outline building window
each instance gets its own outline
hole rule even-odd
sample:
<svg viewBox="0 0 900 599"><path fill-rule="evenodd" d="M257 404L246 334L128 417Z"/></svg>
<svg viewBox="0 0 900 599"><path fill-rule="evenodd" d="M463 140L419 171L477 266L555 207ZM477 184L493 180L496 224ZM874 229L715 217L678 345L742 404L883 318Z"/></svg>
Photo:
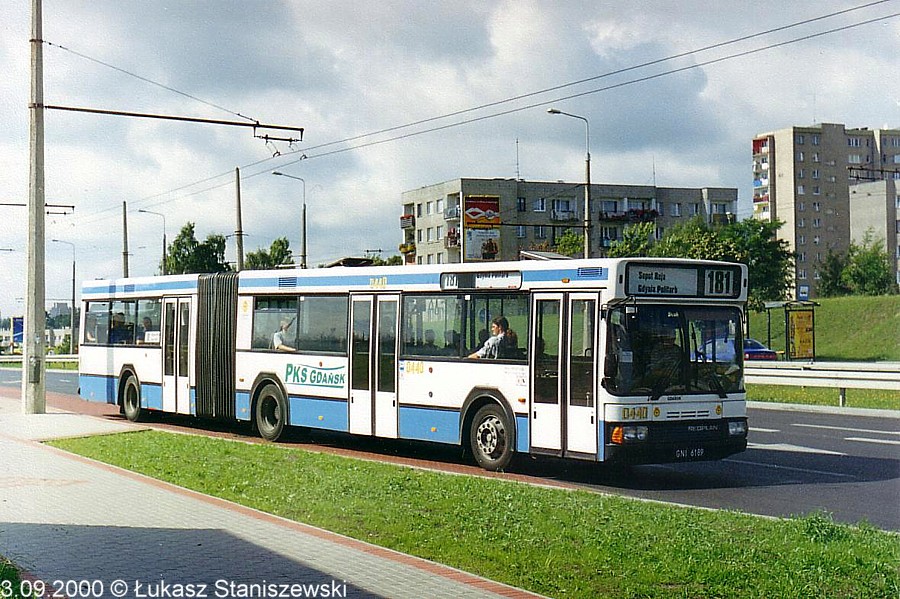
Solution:
<svg viewBox="0 0 900 599"><path fill-rule="evenodd" d="M692 216L695 216L700 214L700 207L699 203L691 203L690 206L690 212Z"/></svg>
<svg viewBox="0 0 900 599"><path fill-rule="evenodd" d="M424 230L422 229L418 229L417 232L417 240L419 243L423 242Z"/></svg>
<svg viewBox="0 0 900 599"><path fill-rule="evenodd" d="M797 258L799 262L806 262L806 253L804 252L799 252L797 256L799 257Z"/></svg>
<svg viewBox="0 0 900 599"><path fill-rule="evenodd" d="M813 195L821 195L821 191L820 186L816 185L817 186L813 186Z"/></svg>
<svg viewBox="0 0 900 599"><path fill-rule="evenodd" d="M813 242L815 245L819 245L821 241L820 237L819 235L815 235L813 241Z"/></svg>
<svg viewBox="0 0 900 599"><path fill-rule="evenodd" d="M546 202L545 198L539 198L534 201L533 206L533 211L538 212L546 212Z"/></svg>
<svg viewBox="0 0 900 599"><path fill-rule="evenodd" d="M421 203L420 203L416 205L417 217L422 217L423 215L423 207Z"/></svg>
<svg viewBox="0 0 900 599"><path fill-rule="evenodd" d="M664 215L665 213L665 204L662 202L657 202L657 210L660 215Z"/></svg>
<svg viewBox="0 0 900 599"><path fill-rule="evenodd" d="M804 135L800 134L799 133L796 137L796 142L798 145L802 145L806 142L805 141Z"/></svg>
<svg viewBox="0 0 900 599"><path fill-rule="evenodd" d="M443 239L443 226L437 226L436 229L436 240L440 240Z"/></svg>
<svg viewBox="0 0 900 599"><path fill-rule="evenodd" d="M426 238L428 242L432 242L434 240L433 235L433 228L429 227L428 229L427 227L427 236Z"/></svg>
<svg viewBox="0 0 900 599"><path fill-rule="evenodd" d="M812 160L815 163L819 163L820 161L820 156L818 152L814 152Z"/></svg>
<svg viewBox="0 0 900 599"><path fill-rule="evenodd" d="M818 134L815 134L811 135L811 141L812 145L819 145L820 141L820 137Z"/></svg>
<svg viewBox="0 0 900 599"><path fill-rule="evenodd" d="M672 203L671 206L671 216L676 217L682 216L681 215L681 204L679 203Z"/></svg>
<svg viewBox="0 0 900 599"><path fill-rule="evenodd" d="M848 163L853 164L861 164L862 162L862 156L859 154L850 154L848 157Z"/></svg>
<svg viewBox="0 0 900 599"><path fill-rule="evenodd" d="M618 209L618 202L615 200L603 200L601 203L601 212L615 213Z"/></svg>
<svg viewBox="0 0 900 599"><path fill-rule="evenodd" d="M526 205L526 198L522 197L518 197L517 200L517 211L520 212L524 212L527 210Z"/></svg>
<svg viewBox="0 0 900 599"><path fill-rule="evenodd" d="M534 237L537 239L546 239L546 227L538 225L539 226L534 226Z"/></svg>
<svg viewBox="0 0 900 599"><path fill-rule="evenodd" d="M801 228L805 227L805 220L804 218L800 218L798 221L797 227L800 228Z"/></svg>
<svg viewBox="0 0 900 599"><path fill-rule="evenodd" d="M798 169L797 176L798 179L804 179L805 177L805 170L801 168L802 169Z"/></svg>
<svg viewBox="0 0 900 599"><path fill-rule="evenodd" d="M805 211L805 202L798 202L798 211L800 212Z"/></svg>
<svg viewBox="0 0 900 599"><path fill-rule="evenodd" d="M821 228L821 219L819 218L814 218L812 224L813 228Z"/></svg>
<svg viewBox="0 0 900 599"><path fill-rule="evenodd" d="M522 239L526 238L526 226L522 225L517 225L516 230L516 234L517 238Z"/></svg>
<svg viewBox="0 0 900 599"><path fill-rule="evenodd" d="M812 172L812 178L814 179L818 179L820 178L820 174L819 169L813 169Z"/></svg>
<svg viewBox="0 0 900 599"><path fill-rule="evenodd" d="M444 200L439 198L436 202L436 213L439 214L443 214L444 210Z"/></svg>
<svg viewBox="0 0 900 599"><path fill-rule="evenodd" d="M804 280L807 279L807 270L805 269L799 269L798 272L798 279Z"/></svg>
<svg viewBox="0 0 900 599"><path fill-rule="evenodd" d="M848 138L848 146L851 147L860 147L861 143L860 144L860 139L856 137L850 137L852 138Z"/></svg>
<svg viewBox="0 0 900 599"><path fill-rule="evenodd" d="M796 154L796 162L800 162L804 161L805 157L804 152L802 151L797 151Z"/></svg>
<svg viewBox="0 0 900 599"><path fill-rule="evenodd" d="M426 203L426 215L430 215L434 212L432 212L433 206L433 202L430 201Z"/></svg>
<svg viewBox="0 0 900 599"><path fill-rule="evenodd" d="M798 238L798 245L805 245L806 242L805 235L799 235Z"/></svg>
<svg viewBox="0 0 900 599"><path fill-rule="evenodd" d="M800 195L804 195L805 193L805 186L801 184L797 186L797 194Z"/></svg>
<svg viewBox="0 0 900 599"><path fill-rule="evenodd" d="M819 212L821 208L821 203L819 202L813 202L813 208L815 212Z"/></svg>

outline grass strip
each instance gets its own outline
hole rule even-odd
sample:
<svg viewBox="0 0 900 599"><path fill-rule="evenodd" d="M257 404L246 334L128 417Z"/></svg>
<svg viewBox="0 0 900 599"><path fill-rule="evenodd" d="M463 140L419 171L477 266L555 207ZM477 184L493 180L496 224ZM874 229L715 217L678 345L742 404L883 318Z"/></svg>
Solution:
<svg viewBox="0 0 900 599"><path fill-rule="evenodd" d="M254 508L461 569L549 596L584 597L897 597L900 593L900 538L863 523L857 527L836 524L824 513L793 520L773 520L736 513L673 507L587 492L542 488L501 480L443 474L313 452L281 445L244 443L204 437L148 431L54 442L57 447Z"/></svg>
<svg viewBox="0 0 900 599"><path fill-rule="evenodd" d="M839 406L839 390L834 388L747 384L746 388L748 401L762 401L809 405L818 405L835 407ZM900 391L865 389L846 389L846 406L857 408L900 410Z"/></svg>

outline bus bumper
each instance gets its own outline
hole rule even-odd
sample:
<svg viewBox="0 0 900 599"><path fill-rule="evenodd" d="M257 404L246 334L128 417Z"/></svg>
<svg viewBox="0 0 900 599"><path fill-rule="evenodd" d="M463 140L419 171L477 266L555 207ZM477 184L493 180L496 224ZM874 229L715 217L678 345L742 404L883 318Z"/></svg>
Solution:
<svg viewBox="0 0 900 599"><path fill-rule="evenodd" d="M747 450L747 418L731 418L719 420L704 420L660 423L650 422L606 423L606 439L604 461L616 463L645 464L716 460Z"/></svg>

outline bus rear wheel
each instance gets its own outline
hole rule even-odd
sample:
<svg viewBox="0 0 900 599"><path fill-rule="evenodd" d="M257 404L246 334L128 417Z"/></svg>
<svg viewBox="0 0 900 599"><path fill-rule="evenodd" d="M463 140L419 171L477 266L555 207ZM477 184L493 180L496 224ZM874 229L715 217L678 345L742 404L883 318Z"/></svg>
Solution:
<svg viewBox="0 0 900 599"><path fill-rule="evenodd" d="M498 471L504 469L509 463L513 456L511 428L502 409L497 404L489 404L480 408L476 413L471 425L470 434L470 445L475 459L479 466L490 471Z"/></svg>
<svg viewBox="0 0 900 599"><path fill-rule="evenodd" d="M140 401L140 391L138 383L135 376L129 376L126 380L123 392L123 410L127 419L132 422L140 422L144 416Z"/></svg>
<svg viewBox="0 0 900 599"><path fill-rule="evenodd" d="M261 437L270 441L277 441L283 432L287 416L286 411L286 401L278 386L268 384L261 390L256 403L255 416L256 426Z"/></svg>

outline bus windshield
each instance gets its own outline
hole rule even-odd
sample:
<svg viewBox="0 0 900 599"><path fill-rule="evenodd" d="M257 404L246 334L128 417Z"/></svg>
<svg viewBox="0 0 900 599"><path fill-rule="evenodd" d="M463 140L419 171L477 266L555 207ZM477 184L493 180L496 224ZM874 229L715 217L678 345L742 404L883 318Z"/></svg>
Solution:
<svg viewBox="0 0 900 599"><path fill-rule="evenodd" d="M604 387L614 395L648 395L653 401L664 395L714 393L724 399L728 393L743 391L743 345L740 310L734 307L632 305L615 307L609 310L607 321L607 354L604 373Z"/></svg>

